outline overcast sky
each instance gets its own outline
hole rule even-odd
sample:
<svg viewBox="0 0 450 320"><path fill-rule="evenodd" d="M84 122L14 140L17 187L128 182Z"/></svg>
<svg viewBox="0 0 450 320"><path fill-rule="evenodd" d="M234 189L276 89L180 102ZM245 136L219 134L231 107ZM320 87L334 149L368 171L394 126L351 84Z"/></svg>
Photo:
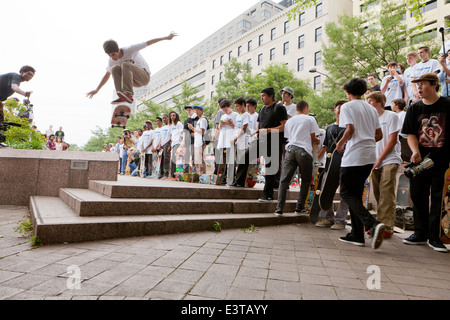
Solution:
<svg viewBox="0 0 450 320"><path fill-rule="evenodd" d="M36 76L28 83L22 83L21 88L26 91L33 91L31 98L36 116L35 123L42 133L52 124L56 131L61 125L69 143L84 145L91 136L91 131L98 126L105 128L109 127L111 116L111 103L113 96L113 83L112 78L92 100L86 99L86 93L96 88L105 73L108 59L102 48L104 40L115 39L122 47L168 35L173 31L180 35L173 40L161 42L141 51L154 74L256 3L258 0L174 0L170 1L136 0L121 1L115 0L84 0L72 1L50 0L22 0L20 1L2 1L0 25L0 74L18 71L24 65L32 65L36 70ZM22 101L24 96L14 95Z"/></svg>

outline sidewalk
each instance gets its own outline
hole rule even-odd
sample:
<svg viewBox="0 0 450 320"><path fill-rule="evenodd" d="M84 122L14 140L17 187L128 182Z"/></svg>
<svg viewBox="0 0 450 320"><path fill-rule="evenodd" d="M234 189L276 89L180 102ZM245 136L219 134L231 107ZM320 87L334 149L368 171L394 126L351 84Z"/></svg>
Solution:
<svg viewBox="0 0 450 320"><path fill-rule="evenodd" d="M32 250L29 240L13 230L21 219L27 215L27 207L0 207L0 266L0 299L28 300L53 299L73 300L102 299L225 300L339 300L450 299L450 254L437 253L427 246L406 246L400 240L410 234L397 235L385 241L378 251L371 249L368 240L364 249L339 242L338 238L348 232L317 229L311 224L258 228L254 233L246 233L241 229L162 236L43 246ZM368 290L367 282L376 286L377 273L367 273L370 266L381 271L379 289Z"/></svg>

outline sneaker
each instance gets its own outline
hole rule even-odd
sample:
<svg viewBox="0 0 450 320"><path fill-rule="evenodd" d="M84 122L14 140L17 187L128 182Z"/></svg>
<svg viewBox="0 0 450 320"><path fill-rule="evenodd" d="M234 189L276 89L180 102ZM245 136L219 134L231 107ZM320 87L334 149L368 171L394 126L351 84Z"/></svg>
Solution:
<svg viewBox="0 0 450 320"><path fill-rule="evenodd" d="M334 223L332 221L324 219L319 219L319 220L316 224L315 226L321 228L328 228L334 225Z"/></svg>
<svg viewBox="0 0 450 320"><path fill-rule="evenodd" d="M331 226L331 230L343 230L345 229L345 225L344 223L336 222L332 225L334 226Z"/></svg>
<svg viewBox="0 0 450 320"><path fill-rule="evenodd" d="M448 250L444 244L439 240L429 240L428 242L428 246L434 249L435 251L440 252L447 253L448 251Z"/></svg>
<svg viewBox="0 0 450 320"><path fill-rule="evenodd" d="M111 102L112 105L117 105L122 104L126 102L125 100L119 97L119 98Z"/></svg>
<svg viewBox="0 0 450 320"><path fill-rule="evenodd" d="M258 199L258 201L262 203L269 203L273 201L273 198L268 197L264 196Z"/></svg>
<svg viewBox="0 0 450 320"><path fill-rule="evenodd" d="M130 103L130 104L134 102L134 100L132 96L120 91L118 91L117 94L123 101Z"/></svg>
<svg viewBox="0 0 450 320"><path fill-rule="evenodd" d="M299 216L309 216L309 211L307 209L303 208L304 209L300 209L296 208L294 213Z"/></svg>
<svg viewBox="0 0 450 320"><path fill-rule="evenodd" d="M349 233L344 237L340 237L339 240L340 241L344 243L346 243L361 247L365 247L365 243L360 241L355 240L351 234Z"/></svg>
<svg viewBox="0 0 450 320"><path fill-rule="evenodd" d="M378 249L381 245L383 241L383 235L385 231L386 226L382 223L378 223L372 230L371 235L372 233L372 240L371 247L374 249Z"/></svg>
<svg viewBox="0 0 450 320"><path fill-rule="evenodd" d="M425 238L423 238L415 234L413 234L409 237L404 239L403 242L404 244L413 245L422 245L427 244L427 239Z"/></svg>
<svg viewBox="0 0 450 320"><path fill-rule="evenodd" d="M279 209L278 209L273 213L277 216L282 216L283 215L283 211Z"/></svg>

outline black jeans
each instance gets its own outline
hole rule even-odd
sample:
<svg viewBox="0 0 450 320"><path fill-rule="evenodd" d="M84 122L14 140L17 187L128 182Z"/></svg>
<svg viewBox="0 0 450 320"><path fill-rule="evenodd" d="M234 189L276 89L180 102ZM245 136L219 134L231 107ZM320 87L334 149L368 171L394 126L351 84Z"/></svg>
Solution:
<svg viewBox="0 0 450 320"><path fill-rule="evenodd" d="M278 202L277 209L283 210L286 200L286 195L293 176L298 168L301 176L301 188L296 208L299 210L304 210L306 200L309 192L310 185L312 181L313 163L313 158L302 148L294 146L289 146L288 150L286 151L282 166L280 182L278 192Z"/></svg>
<svg viewBox="0 0 450 320"><path fill-rule="evenodd" d="M414 230L415 234L421 237L431 240L438 240L440 231L441 208L443 199L444 176L448 167L436 166L427 171L423 172L410 180L410 186L411 198L413 202ZM431 200L431 207L430 204L430 198Z"/></svg>
<svg viewBox="0 0 450 320"><path fill-rule="evenodd" d="M362 197L364 190L365 183L370 174L373 167L373 164L363 166L347 167L342 167L340 173L340 194L342 199L348 204L351 216L352 229L351 234L356 241L364 242L364 226L368 231L379 223L363 205Z"/></svg>
<svg viewBox="0 0 450 320"><path fill-rule="evenodd" d="M145 175L150 175L152 174L153 166L153 162L152 164L153 158L153 154L145 154Z"/></svg>

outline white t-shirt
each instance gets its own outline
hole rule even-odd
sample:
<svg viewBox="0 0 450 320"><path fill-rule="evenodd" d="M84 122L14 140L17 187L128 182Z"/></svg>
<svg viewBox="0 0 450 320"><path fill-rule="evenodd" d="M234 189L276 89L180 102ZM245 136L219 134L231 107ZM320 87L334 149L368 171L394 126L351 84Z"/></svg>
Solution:
<svg viewBox="0 0 450 320"><path fill-rule="evenodd" d="M228 125L224 125L220 130L219 135L217 147L219 149L229 148L232 146L231 145L230 141L234 139L234 128ZM220 122L223 122L227 120L231 120L236 126L236 119L238 115L239 114L235 112L231 112L229 115L225 114L221 116Z"/></svg>
<svg viewBox="0 0 450 320"><path fill-rule="evenodd" d="M171 133L172 125L166 125L161 128L161 147L168 143L171 139Z"/></svg>
<svg viewBox="0 0 450 320"><path fill-rule="evenodd" d="M238 137L242 130L244 126L249 124L250 120L250 115L246 112L242 114L240 114L236 117L235 132L235 138ZM244 150L248 148L248 141L249 143L248 135L244 133L236 142L236 148L239 150ZM248 126L247 129L248 131Z"/></svg>
<svg viewBox="0 0 450 320"><path fill-rule="evenodd" d="M406 115L406 111L402 111L398 113L397 114L397 115L400 121L400 126L402 129L405 119ZM405 137L403 138L407 138L407 134L402 134L400 129L400 136Z"/></svg>
<svg viewBox="0 0 450 320"><path fill-rule="evenodd" d="M404 71L404 84L406 87L407 92L409 97L409 100L412 100L414 96L414 92L413 92L411 80L412 80L412 76L414 73L414 67L410 67Z"/></svg>
<svg viewBox="0 0 450 320"><path fill-rule="evenodd" d="M398 115L394 112L386 111L379 117L379 121L383 134L383 139L377 142L376 147L376 154L377 158L380 156L389 140L391 134L397 132L401 132L402 126ZM381 165L378 169L386 165L391 164L402 164L401 153L401 147L398 137L397 139L397 143L392 151L383 161Z"/></svg>
<svg viewBox="0 0 450 320"><path fill-rule="evenodd" d="M319 140L320 138L320 143L318 148L319 152L323 147L324 142L325 140L326 134L326 130L322 129L319 129L319 133L320 135ZM327 153L324 153L324 154L321 159L318 159L319 163L322 164L318 167L321 168L325 168L326 164L327 157Z"/></svg>
<svg viewBox="0 0 450 320"><path fill-rule="evenodd" d="M184 128L183 122L182 124L181 121L178 121L176 125L174 124L172 125L171 132L171 144L172 148L173 146L181 144L183 136L182 136Z"/></svg>
<svg viewBox="0 0 450 320"><path fill-rule="evenodd" d="M340 120L340 127L346 128L349 123L354 126L355 130L354 134L347 143L341 165L341 167L346 167L363 166L376 163L376 142L375 138L376 130L380 128L378 113L373 106L362 100L354 100L345 104L341 107Z"/></svg>
<svg viewBox="0 0 450 320"><path fill-rule="evenodd" d="M132 60L138 66L146 70L150 75L150 69L147 63L139 51L147 47L146 41L138 44L127 47L122 48L123 50L123 57L116 61L110 58L107 68L107 72L111 73L114 66L120 66L122 62L126 62L128 60Z"/></svg>
<svg viewBox="0 0 450 320"><path fill-rule="evenodd" d="M205 130L204 134L206 134L207 127L208 125L207 121L205 117L203 117L198 120L195 128L198 130L202 129ZM203 136L201 133L195 132L194 137L194 148L201 147L203 144Z"/></svg>
<svg viewBox="0 0 450 320"><path fill-rule="evenodd" d="M162 126L161 128L157 127L153 132L153 148L156 148L160 142L161 138L161 136ZM161 145L162 147L162 144Z"/></svg>
<svg viewBox="0 0 450 320"><path fill-rule="evenodd" d="M313 149L311 139L311 134L318 134L320 130L315 119L309 115L299 114L287 120L284 131L284 136L289 140L286 146L286 150L292 145L302 148L313 158Z"/></svg>
<svg viewBox="0 0 450 320"><path fill-rule="evenodd" d="M387 101L386 102L386 107L391 106L393 100L398 99L402 99L403 97L403 84L401 85L396 77L393 78L389 83L385 93L384 93L386 97ZM393 77L389 75L385 77L384 77L381 84L380 88L384 88L388 78ZM404 80L403 76L399 75L403 82Z"/></svg>
<svg viewBox="0 0 450 320"><path fill-rule="evenodd" d="M292 105L285 106L287 113L289 117L293 117L297 115L296 104L290 104Z"/></svg>
<svg viewBox="0 0 450 320"><path fill-rule="evenodd" d="M426 73L432 73L441 70L441 67L439 61L434 59L431 59L426 62L421 62L417 64L414 68L414 72L412 76L412 78L418 78L422 75Z"/></svg>
<svg viewBox="0 0 450 320"><path fill-rule="evenodd" d="M258 118L259 114L256 112L252 113L254 114L249 114L249 123L248 127L249 133L249 142L255 140L256 138L255 134L257 129L258 123Z"/></svg>
<svg viewBox="0 0 450 320"><path fill-rule="evenodd" d="M141 140L141 151L144 150L145 154L152 154L152 150L151 152L154 135L154 131L152 130L147 130L149 131L144 131L144 132L140 140Z"/></svg>

